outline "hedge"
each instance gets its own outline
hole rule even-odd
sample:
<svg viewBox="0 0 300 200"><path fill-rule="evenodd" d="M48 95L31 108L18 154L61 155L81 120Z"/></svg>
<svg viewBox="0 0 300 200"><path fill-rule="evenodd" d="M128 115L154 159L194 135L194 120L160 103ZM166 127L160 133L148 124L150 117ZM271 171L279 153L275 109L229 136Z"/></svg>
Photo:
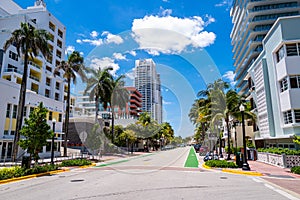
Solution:
<svg viewBox="0 0 300 200"><path fill-rule="evenodd" d="M291 172L296 174L300 174L300 166L295 166L291 168Z"/></svg>
<svg viewBox="0 0 300 200"><path fill-rule="evenodd" d="M206 161L205 164L206 165L210 167L225 168L237 168L239 167L235 164L237 163L232 162L228 162L225 160L208 160L210 161Z"/></svg>
<svg viewBox="0 0 300 200"><path fill-rule="evenodd" d="M281 155L281 154L292 155L300 155L300 150L294 150L286 148L260 148L256 150L259 152L264 152L276 154Z"/></svg>

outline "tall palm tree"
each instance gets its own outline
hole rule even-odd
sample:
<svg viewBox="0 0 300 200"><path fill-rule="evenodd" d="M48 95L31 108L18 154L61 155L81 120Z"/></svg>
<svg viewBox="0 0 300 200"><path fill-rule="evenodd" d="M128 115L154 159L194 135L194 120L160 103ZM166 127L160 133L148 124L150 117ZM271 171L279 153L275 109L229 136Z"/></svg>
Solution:
<svg viewBox="0 0 300 200"><path fill-rule="evenodd" d="M85 69L84 64L84 60L80 53L76 51L74 51L68 56L68 60L67 61L63 61L56 67L54 71L54 75L60 71L63 70L64 72L63 76L67 81L67 85L68 85L67 89L67 93L65 119L65 125L64 129L65 133L64 140L64 156L67 156L67 147L68 127L69 123L70 105L70 92L71 82L72 80L75 85L76 83L76 76L77 74L81 77L83 81L86 81L86 77L84 69Z"/></svg>
<svg viewBox="0 0 300 200"><path fill-rule="evenodd" d="M88 92L90 100L95 100L95 108L96 112L95 121L97 121L98 117L99 106L100 100L103 105L104 108L106 109L109 102L110 101L109 94L111 94L112 88L113 90L112 83L112 76L109 72L114 69L110 67L103 70L100 68L97 70L91 68L87 68L86 70L88 74L90 74L89 78L87 80L87 85L84 94L85 96Z"/></svg>
<svg viewBox="0 0 300 200"><path fill-rule="evenodd" d="M23 115L25 104L27 83L28 71L28 63L29 57L34 58L41 52L44 57L46 58L51 54L47 42L50 38L49 33L45 30L40 29L36 29L32 26L27 23L21 23L21 28L16 30L12 32L12 36L5 42L4 47L3 46L5 52L11 45L15 46L19 57L24 54L24 68L23 72L21 85L20 89L18 106L17 115L16 130L14 138L14 143L12 155L12 161L16 160L18 152L18 142L20 138L20 132L22 125L23 119Z"/></svg>
<svg viewBox="0 0 300 200"><path fill-rule="evenodd" d="M113 144L114 136L114 117L115 113L114 108L117 107L121 110L126 107L127 104L129 100L129 91L124 88L125 82L124 80L125 76L123 75L119 76L119 77L112 81L112 89L113 89L110 95L110 101L109 103L111 108L112 116L112 128L111 132L112 136L112 142Z"/></svg>

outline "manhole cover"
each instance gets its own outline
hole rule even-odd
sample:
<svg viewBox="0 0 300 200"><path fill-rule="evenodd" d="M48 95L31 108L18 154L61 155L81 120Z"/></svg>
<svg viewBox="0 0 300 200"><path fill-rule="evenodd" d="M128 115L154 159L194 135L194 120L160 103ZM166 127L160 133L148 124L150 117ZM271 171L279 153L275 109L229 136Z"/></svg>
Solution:
<svg viewBox="0 0 300 200"><path fill-rule="evenodd" d="M227 177L220 177L220 179L227 179Z"/></svg>
<svg viewBox="0 0 300 200"><path fill-rule="evenodd" d="M81 182L85 180L82 179L76 179L74 180L69 181L71 182Z"/></svg>

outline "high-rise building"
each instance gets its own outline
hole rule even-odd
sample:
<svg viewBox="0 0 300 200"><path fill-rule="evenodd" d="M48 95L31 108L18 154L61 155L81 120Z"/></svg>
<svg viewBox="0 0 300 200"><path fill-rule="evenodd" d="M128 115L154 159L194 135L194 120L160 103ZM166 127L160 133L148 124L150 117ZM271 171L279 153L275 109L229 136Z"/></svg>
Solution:
<svg viewBox="0 0 300 200"><path fill-rule="evenodd" d="M152 118L158 122L158 123L162 123L162 106L161 85L160 76L156 71L156 66L153 60L151 59L146 59L144 60L136 60L135 65L135 78L134 82L135 86L142 95L142 111L144 112L148 112Z"/></svg>
<svg viewBox="0 0 300 200"><path fill-rule="evenodd" d="M0 116L0 160L9 159L11 156L14 137L16 126L16 119L21 79L24 69L24 59L21 54L20 58L14 45L10 46L5 53L3 47L6 41L10 38L13 31L20 28L21 22L26 23L38 29L44 29L50 33L51 38L48 42L49 47L52 54L47 60L40 54L36 57L32 58L30 57L28 63L28 74L27 87L24 111L24 118L28 118L31 111L41 102L49 111L47 118L48 123L52 126L52 120L55 119L56 146L55 153L60 155L60 148L63 134L62 130L64 110L64 102L66 94L67 85L65 83L63 76L63 70L54 76L53 72L55 68L64 58L66 29L64 25L49 12L47 11L45 3L41 0L37 0L33 6L23 9L11 0L1 0L0 3L0 92L1 99L0 104L0 109L7 113ZM40 156L50 156L50 139L49 145L45 146ZM22 150L19 154L23 154Z"/></svg>
<svg viewBox="0 0 300 200"><path fill-rule="evenodd" d="M251 88L251 78L247 76L248 70L257 57L263 50L262 41L278 17L291 16L299 15L300 7L300 0L234 0L230 14L232 19L233 27L230 37L233 48L233 55L236 77L235 75L237 89L240 94L248 95Z"/></svg>

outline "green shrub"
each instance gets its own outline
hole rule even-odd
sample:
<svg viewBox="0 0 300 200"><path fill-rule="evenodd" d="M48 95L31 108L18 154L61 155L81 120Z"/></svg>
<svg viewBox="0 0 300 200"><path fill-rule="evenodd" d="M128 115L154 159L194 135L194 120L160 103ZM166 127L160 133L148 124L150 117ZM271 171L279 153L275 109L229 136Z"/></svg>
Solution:
<svg viewBox="0 0 300 200"><path fill-rule="evenodd" d="M233 162L228 162L225 160L210 160L206 162L205 161L205 165L209 166L210 167L228 168L238 168L238 166Z"/></svg>
<svg viewBox="0 0 300 200"><path fill-rule="evenodd" d="M296 174L300 174L300 166L295 166L291 168L291 172Z"/></svg>
<svg viewBox="0 0 300 200"><path fill-rule="evenodd" d="M294 150L286 148L260 148L256 150L259 152L265 152L281 155L281 154L292 155L300 155L300 150Z"/></svg>
<svg viewBox="0 0 300 200"><path fill-rule="evenodd" d="M73 160L66 160L62 161L61 166L65 167L72 166L80 166L91 165L92 163L91 161L83 159L75 159Z"/></svg>
<svg viewBox="0 0 300 200"><path fill-rule="evenodd" d="M0 169L0 180L2 180L19 177L27 175L29 175L41 173L57 170L59 166L55 165L47 165L47 164L43 166L39 166L37 165L31 168L27 169L23 168L18 166L14 167Z"/></svg>

